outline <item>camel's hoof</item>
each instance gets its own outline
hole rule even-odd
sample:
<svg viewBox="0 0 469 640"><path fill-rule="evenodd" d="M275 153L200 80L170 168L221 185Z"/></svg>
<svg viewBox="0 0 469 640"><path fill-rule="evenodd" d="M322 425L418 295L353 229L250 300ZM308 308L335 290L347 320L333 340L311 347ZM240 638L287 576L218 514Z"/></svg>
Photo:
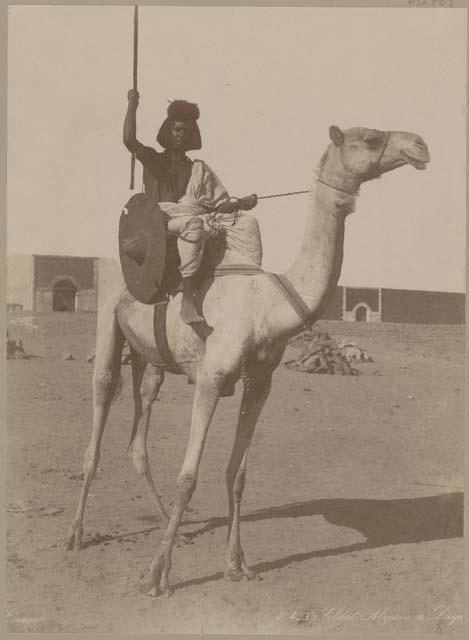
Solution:
<svg viewBox="0 0 469 640"><path fill-rule="evenodd" d="M247 579L248 581L255 580L259 580L261 579L259 575L253 571L249 569L242 571L243 577Z"/></svg>
<svg viewBox="0 0 469 640"><path fill-rule="evenodd" d="M224 573L225 580L226 579L232 581L237 582L241 581L243 577L243 573L242 571L235 568L229 567L231 568L226 569Z"/></svg>
<svg viewBox="0 0 469 640"><path fill-rule="evenodd" d="M179 545L185 545L194 544L194 542L191 535L190 534L186 534L179 532L176 537L176 543Z"/></svg>
<svg viewBox="0 0 469 640"><path fill-rule="evenodd" d="M69 535L65 544L65 549L68 551L74 550L77 551L83 548L82 547L81 537L77 536L77 534L73 533Z"/></svg>
<svg viewBox="0 0 469 640"><path fill-rule="evenodd" d="M261 581L262 579L257 573L246 567L238 568L233 567L229 567L224 574L225 579L238 582L244 579L248 581L254 580Z"/></svg>
<svg viewBox="0 0 469 640"><path fill-rule="evenodd" d="M138 592L143 595L151 597L156 597L160 595L160 589L151 581L146 580L141 582L138 588Z"/></svg>
<svg viewBox="0 0 469 640"><path fill-rule="evenodd" d="M141 582L138 588L139 593L149 597L155 598L161 595L164 595L169 598L173 595L174 589L169 585L163 586L163 588L156 586L154 582L149 580Z"/></svg>

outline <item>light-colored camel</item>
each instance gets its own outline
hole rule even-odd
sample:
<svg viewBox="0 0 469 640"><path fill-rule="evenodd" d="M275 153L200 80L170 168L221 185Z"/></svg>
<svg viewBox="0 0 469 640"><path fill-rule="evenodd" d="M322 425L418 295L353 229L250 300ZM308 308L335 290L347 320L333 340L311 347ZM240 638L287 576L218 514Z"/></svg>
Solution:
<svg viewBox="0 0 469 640"><path fill-rule="evenodd" d="M98 463L100 444L109 409L119 383L122 346L126 338L131 348L134 394L136 410L132 435L132 456L138 473L144 476L153 498L157 513L165 530L161 545L151 564L149 579L142 588L152 595L170 591L169 578L172 551L181 519L196 486L198 470L209 426L223 387L242 378L244 387L234 444L226 474L229 514L225 577L234 580L255 577L246 564L240 541L240 508L245 480L247 455L260 412L269 395L273 372L280 362L289 338L302 329L305 321L285 294L266 273L252 276L232 275L212 279L199 294L204 316L212 331L203 335L180 320L181 294L170 300L167 312L167 340L176 364L171 370L175 373L184 374L195 383L190 436L184 460L177 482L177 497L169 519L151 477L146 445L151 409L164 378L164 368L155 366L158 356L155 344L152 307L138 303L125 290L112 299L98 318L96 354L93 380L94 410L92 435L84 460L84 482L76 515L69 532L67 548L80 548L82 538L82 522L87 494ZM429 161L428 149L421 137L408 132L385 132L363 128L354 128L343 131L334 126L329 129L331 142L319 165L311 199L311 209L299 255L285 275L308 307L311 323L320 317L336 288L342 264L345 218L353 209L361 184L408 163L421 170Z"/></svg>

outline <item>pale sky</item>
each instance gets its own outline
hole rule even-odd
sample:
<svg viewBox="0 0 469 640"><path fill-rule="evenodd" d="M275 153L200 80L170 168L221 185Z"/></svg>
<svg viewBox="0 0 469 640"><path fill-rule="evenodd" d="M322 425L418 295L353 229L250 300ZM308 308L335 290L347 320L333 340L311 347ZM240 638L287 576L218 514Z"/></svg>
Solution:
<svg viewBox="0 0 469 640"><path fill-rule="evenodd" d="M161 7L140 7L139 87L138 136L143 143L159 148L154 138L171 99L184 98L199 103L203 149L189 155L205 159L233 195L269 194L310 188L313 172L328 143L328 129L331 124L417 132L426 140L433 160L424 173L406 167L362 187L355 213L347 219L342 285L465 291L466 87L466 9L425 11L404 9ZM9 6L8 93L8 252L117 257L117 227L121 210L129 197L130 157L122 143L122 125L132 80L132 7ZM309 204L306 195L263 201L255 211L262 228L265 268L279 271L290 266L299 248ZM141 186L141 169L137 162L136 184Z"/></svg>

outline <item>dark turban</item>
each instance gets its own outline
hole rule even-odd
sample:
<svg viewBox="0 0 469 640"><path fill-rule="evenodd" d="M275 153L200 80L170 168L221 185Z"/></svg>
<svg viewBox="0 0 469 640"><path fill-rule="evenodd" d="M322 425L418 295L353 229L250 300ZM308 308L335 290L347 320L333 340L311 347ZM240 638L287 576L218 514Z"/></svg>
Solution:
<svg viewBox="0 0 469 640"><path fill-rule="evenodd" d="M186 145L186 150L198 150L202 147L200 131L197 123L200 113L197 105L183 100L175 100L169 104L167 111L167 117L160 128L157 137L157 141L163 148L168 149L169 136L171 131L171 124L176 121L190 124L190 136Z"/></svg>

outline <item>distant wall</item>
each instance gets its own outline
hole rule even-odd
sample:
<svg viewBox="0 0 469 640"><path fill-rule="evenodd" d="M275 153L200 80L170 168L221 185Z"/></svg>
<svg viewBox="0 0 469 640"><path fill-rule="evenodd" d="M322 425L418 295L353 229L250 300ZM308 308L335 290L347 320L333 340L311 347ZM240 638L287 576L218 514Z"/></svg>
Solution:
<svg viewBox="0 0 469 640"><path fill-rule="evenodd" d="M23 310L33 310L34 298L34 275L33 256L29 255L9 255L7 258L7 305L20 305Z"/></svg>
<svg viewBox="0 0 469 640"><path fill-rule="evenodd" d="M351 311L360 304L364 304L374 312L379 312L379 290L376 288L356 288L346 287L346 311Z"/></svg>
<svg viewBox="0 0 469 640"><path fill-rule="evenodd" d="M461 293L418 291L390 289L382 289L382 321L388 322L443 324L465 324L465 294Z"/></svg>
<svg viewBox="0 0 469 640"><path fill-rule="evenodd" d="M89 290L81 290L77 291L76 298L76 310L79 311L92 312L96 311L97 307L97 293L95 289Z"/></svg>
<svg viewBox="0 0 469 640"><path fill-rule="evenodd" d="M36 264L35 268L36 272L35 283L37 288L46 288L50 287L51 282L60 275L66 276L68 275L72 276L79 290L91 290L94 286L94 259L86 257L60 256L49 256L37 255L35 258Z"/></svg>
<svg viewBox="0 0 469 640"><path fill-rule="evenodd" d="M111 296L115 293L123 286L124 282L119 262L113 258L100 258L98 261L98 267L97 271L98 275L97 292L97 305L98 309L102 307Z"/></svg>
<svg viewBox="0 0 469 640"><path fill-rule="evenodd" d="M380 322L382 318L380 303L380 288L364 288L346 287L346 299L343 320L348 321L357 321L360 319L370 322Z"/></svg>
<svg viewBox="0 0 469 640"><path fill-rule="evenodd" d="M322 317L323 319L328 320L342 320L342 307L343 291L343 287L339 286L336 289L332 298Z"/></svg>
<svg viewBox="0 0 469 640"><path fill-rule="evenodd" d="M358 309L363 306L367 309L366 318L368 322L387 322L437 324L465 324L465 293L419 291L391 289L381 289L381 308L378 288L345 287L345 311L343 312L342 303L344 291L344 287L340 286L336 290L330 303L322 317L327 320L335 320L356 321Z"/></svg>

